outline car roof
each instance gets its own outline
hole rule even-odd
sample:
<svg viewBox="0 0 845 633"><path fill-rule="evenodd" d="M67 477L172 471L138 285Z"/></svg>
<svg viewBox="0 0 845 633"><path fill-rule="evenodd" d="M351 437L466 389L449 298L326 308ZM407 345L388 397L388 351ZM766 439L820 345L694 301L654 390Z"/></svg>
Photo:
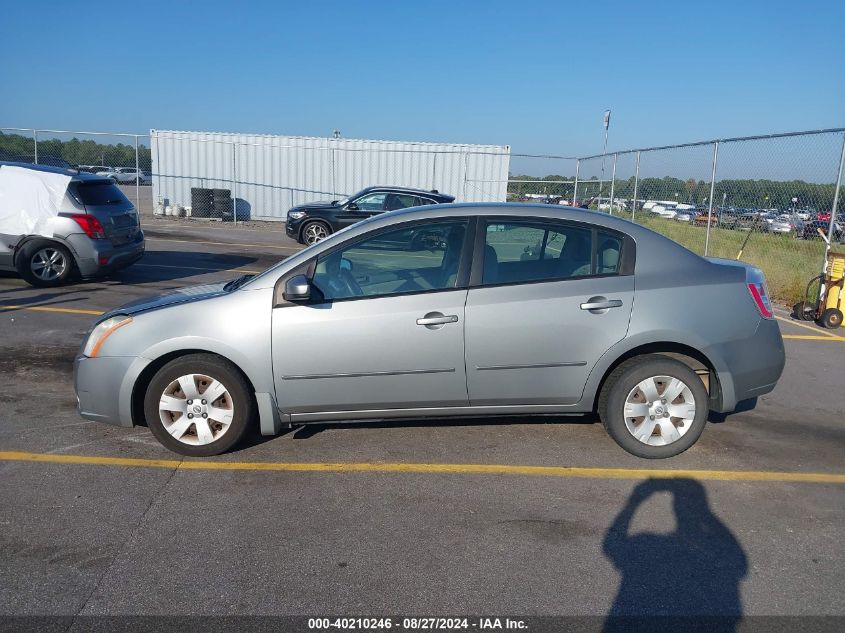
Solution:
<svg viewBox="0 0 845 633"><path fill-rule="evenodd" d="M82 172L76 170L37 164L17 162L7 161L0 161L0 166L11 166L25 168L37 171L60 174L71 176L74 181L89 181L93 180L98 181L108 180L94 174Z"/></svg>
<svg viewBox="0 0 845 633"><path fill-rule="evenodd" d="M454 196L453 196L436 191L397 186L383 185L369 186L358 193L364 193L384 191L404 193L419 195L423 195L432 198L437 198L454 200Z"/></svg>

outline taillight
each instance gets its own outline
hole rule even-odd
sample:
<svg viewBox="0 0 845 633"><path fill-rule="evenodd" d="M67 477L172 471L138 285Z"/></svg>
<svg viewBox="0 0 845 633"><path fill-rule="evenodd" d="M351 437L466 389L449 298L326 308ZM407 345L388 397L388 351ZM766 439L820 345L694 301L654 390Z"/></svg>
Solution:
<svg viewBox="0 0 845 633"><path fill-rule="evenodd" d="M774 319L774 314L769 299L763 274L759 269L746 269L746 282L748 290L762 317L766 319Z"/></svg>
<svg viewBox="0 0 845 633"><path fill-rule="evenodd" d="M89 238L96 239L105 239L106 235L103 227L100 221L94 216L86 214L74 214L69 216L79 225Z"/></svg>

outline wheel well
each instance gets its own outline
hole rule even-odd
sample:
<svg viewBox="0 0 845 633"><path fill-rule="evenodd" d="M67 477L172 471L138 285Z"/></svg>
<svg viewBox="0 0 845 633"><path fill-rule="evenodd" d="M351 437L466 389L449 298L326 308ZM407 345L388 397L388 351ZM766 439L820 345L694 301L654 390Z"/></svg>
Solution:
<svg viewBox="0 0 845 633"><path fill-rule="evenodd" d="M315 223L323 225L328 231L330 233L332 232L332 228L328 221L318 218L314 218L312 219L308 219L303 222L299 229L299 238L301 239L305 228L308 224Z"/></svg>
<svg viewBox="0 0 845 633"><path fill-rule="evenodd" d="M144 411L144 397L148 386L154 375L165 365L174 359L193 354L208 354L216 356L231 364L243 377L249 386L254 399L255 388L247 374L235 363L222 355L202 349L185 349L166 354L154 360L145 367L137 378L133 387L131 399L131 415L133 426L146 426Z"/></svg>
<svg viewBox="0 0 845 633"><path fill-rule="evenodd" d="M16 269L22 252L29 244L36 242L44 242L50 244L56 244L68 250L72 259L72 264L75 268L77 254L71 246L58 239L36 235L32 235L23 237L15 246L12 262Z"/></svg>
<svg viewBox="0 0 845 633"><path fill-rule="evenodd" d="M634 357L650 354L660 354L681 361L700 376L708 393L711 403L720 401L721 393L717 374L710 360L697 349L681 344L669 342L655 342L637 347L630 350L615 360L607 369L602 377L594 398L593 411L597 409L598 401L609 375L622 363Z"/></svg>

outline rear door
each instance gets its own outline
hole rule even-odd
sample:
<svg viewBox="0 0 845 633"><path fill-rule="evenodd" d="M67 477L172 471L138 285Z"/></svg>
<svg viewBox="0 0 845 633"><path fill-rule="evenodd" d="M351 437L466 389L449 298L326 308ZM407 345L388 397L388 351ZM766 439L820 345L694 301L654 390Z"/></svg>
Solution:
<svg viewBox="0 0 845 633"><path fill-rule="evenodd" d="M130 243L136 239L139 231L139 222L138 215L134 207L118 186L108 179L73 181L70 190L76 198L84 207L87 213L95 216L102 224L107 237L116 247Z"/></svg>
<svg viewBox="0 0 845 633"><path fill-rule="evenodd" d="M588 225L559 222L554 220L494 219L481 226L474 261L481 261L481 266L474 266L466 309L466 362L468 393L471 405L513 405L570 404L580 401L587 377L602 354L626 335L634 298L633 241L618 233L595 229Z"/></svg>

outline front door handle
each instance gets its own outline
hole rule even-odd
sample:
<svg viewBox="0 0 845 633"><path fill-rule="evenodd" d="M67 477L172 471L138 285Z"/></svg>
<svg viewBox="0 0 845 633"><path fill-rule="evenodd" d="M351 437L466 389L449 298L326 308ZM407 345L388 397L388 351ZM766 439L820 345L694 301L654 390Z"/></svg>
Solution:
<svg viewBox="0 0 845 633"><path fill-rule="evenodd" d="M623 306L623 301L616 299L608 299L602 296L595 296L597 297L592 297L585 302L580 304L580 309L589 311L594 314L604 314L609 309Z"/></svg>
<svg viewBox="0 0 845 633"><path fill-rule="evenodd" d="M416 324L419 325L424 326L430 329L437 329L448 323L454 323L458 321L458 315L444 315L439 312L431 312L416 320Z"/></svg>

